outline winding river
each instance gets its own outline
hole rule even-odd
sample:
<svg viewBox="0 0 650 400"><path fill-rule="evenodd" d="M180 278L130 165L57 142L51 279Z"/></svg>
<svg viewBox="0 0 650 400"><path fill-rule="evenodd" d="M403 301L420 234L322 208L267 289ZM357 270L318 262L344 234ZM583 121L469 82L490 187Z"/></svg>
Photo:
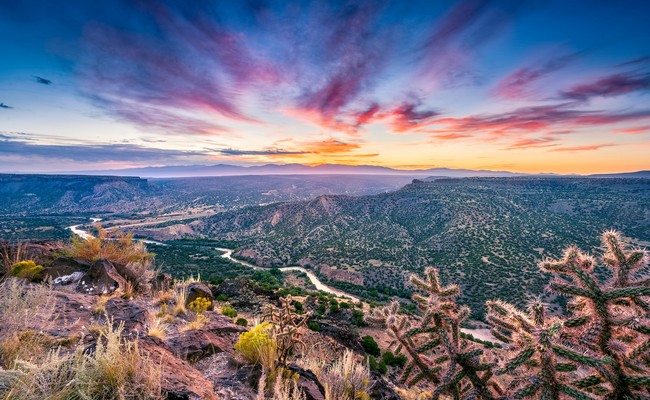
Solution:
<svg viewBox="0 0 650 400"><path fill-rule="evenodd" d="M338 297L348 298L356 302L360 301L359 298L343 291L331 287L322 283L314 273L304 268L295 266L278 268L283 271L297 271L305 273L311 283L315 286L317 290L332 294ZM225 248L216 248L214 249L222 252L222 257L243 266L257 270L268 270L271 268L260 267L242 260L237 259L232 256L233 250ZM463 332L470 334L479 339L495 342L500 342L490 333L489 329L470 329L462 328ZM92 234L85 230L80 228L84 224L78 224L67 228L80 237L84 239L93 238ZM145 243L167 246L160 242L149 240L144 240L138 239ZM92 223L102 221L98 218L91 218Z"/></svg>
<svg viewBox="0 0 650 400"><path fill-rule="evenodd" d="M315 286L317 290L332 294L338 297L346 297L355 302L361 301L359 298L343 291L334 288L324 284L319 279L314 273L304 268L296 266L278 268L283 271L296 271L305 273L311 283ZM268 270L271 268L260 267L244 261L237 259L232 256L233 250L225 248L215 248L215 249L224 253L220 256L243 266L258 270ZM84 239L88 239L93 237L93 235L82 228L83 224L66 227L75 234ZM151 240L137 239L146 244L151 244L167 246L167 244ZM101 221L101 218L90 218L93 223Z"/></svg>

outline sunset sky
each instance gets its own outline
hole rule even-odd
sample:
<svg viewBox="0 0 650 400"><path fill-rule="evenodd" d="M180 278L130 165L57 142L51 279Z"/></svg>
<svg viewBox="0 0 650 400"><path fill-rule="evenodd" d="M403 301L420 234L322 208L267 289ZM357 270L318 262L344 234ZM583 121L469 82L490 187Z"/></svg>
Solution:
<svg viewBox="0 0 650 400"><path fill-rule="evenodd" d="M598 173L650 169L650 1L520 1L479 0L461 1L229 1L0 1L0 172L71 171L165 165L299 163L314 165L322 163L380 165L403 169L439 167L562 173Z"/></svg>

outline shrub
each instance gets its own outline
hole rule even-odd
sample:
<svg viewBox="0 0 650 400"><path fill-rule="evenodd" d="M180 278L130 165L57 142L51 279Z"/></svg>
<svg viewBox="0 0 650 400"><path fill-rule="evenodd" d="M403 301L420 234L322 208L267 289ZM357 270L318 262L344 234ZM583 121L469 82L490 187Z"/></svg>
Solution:
<svg viewBox="0 0 650 400"><path fill-rule="evenodd" d="M264 322L257 325L247 332L241 333L238 341L234 346L236 351L243 356L246 361L253 364L261 364L264 360L264 355L271 352L275 353L276 345L275 340L273 339L270 331L272 327L270 323Z"/></svg>
<svg viewBox="0 0 650 400"><path fill-rule="evenodd" d="M221 293L216 298L217 301L224 302L229 300L229 296L227 294Z"/></svg>
<svg viewBox="0 0 650 400"><path fill-rule="evenodd" d="M162 340L166 339L169 327L169 324L165 323L161 318L154 317L151 321L147 326L147 335L149 336L158 338Z"/></svg>
<svg viewBox="0 0 650 400"><path fill-rule="evenodd" d="M339 311L339 304L337 300L335 299L331 299L329 303L330 307L330 311L331 313L335 313Z"/></svg>
<svg viewBox="0 0 650 400"><path fill-rule="evenodd" d="M379 362L377 362L376 358L373 356L367 356L367 360L370 371L375 372L376 372L383 375L387 373L387 365L383 359Z"/></svg>
<svg viewBox="0 0 650 400"><path fill-rule="evenodd" d="M247 327L248 323L248 321L244 318L238 318L235 323L235 324L240 326Z"/></svg>
<svg viewBox="0 0 650 400"><path fill-rule="evenodd" d="M205 312L211 306L212 302L206 298L201 297L197 297L196 299L189 303L189 309L194 312L198 314L201 314Z"/></svg>
<svg viewBox="0 0 650 400"><path fill-rule="evenodd" d="M388 366L395 366L404 367L407 361L407 357L403 354L399 354L395 355L390 351L385 351L382 357L382 361Z"/></svg>
<svg viewBox="0 0 650 400"><path fill-rule="evenodd" d="M308 323L308 328L313 331L319 332L321 329L321 328L319 323L315 321L311 321L309 322Z"/></svg>
<svg viewBox="0 0 650 400"><path fill-rule="evenodd" d="M367 335L362 338L362 345L364 349L367 353L377 357L381 355L381 353L380 349L378 345L372 336Z"/></svg>
<svg viewBox="0 0 650 400"><path fill-rule="evenodd" d="M148 252L145 245L140 241L135 241L132 234L122 232L116 229L109 231L96 224L95 226L98 232L97 237L92 237L85 239L78 237L73 237L70 247L64 253L69 257L95 261L104 259L114 264L119 274L131 284L134 292L147 292L150 288L150 282L156 272L152 270L154 254Z"/></svg>
<svg viewBox="0 0 650 400"><path fill-rule="evenodd" d="M35 264L35 262L31 260L26 260L14 264L11 268L10 274L15 277L25 279L29 281L37 281L42 279L43 266Z"/></svg>
<svg viewBox="0 0 650 400"><path fill-rule="evenodd" d="M352 310L352 318L351 323L359 327L363 327L367 325L364 319L364 315L363 311L354 309L356 310Z"/></svg>
<svg viewBox="0 0 650 400"><path fill-rule="evenodd" d="M322 316L323 315L325 314L327 308L325 303L320 303L317 309L317 313Z"/></svg>
<svg viewBox="0 0 650 400"><path fill-rule="evenodd" d="M339 306L341 307L339 308L346 309L350 309L351 307L349 303L345 302L340 302Z"/></svg>
<svg viewBox="0 0 650 400"><path fill-rule="evenodd" d="M237 313L235 309L228 305L224 305L221 310L221 312L222 314L231 318L235 318L237 315Z"/></svg>
<svg viewBox="0 0 650 400"><path fill-rule="evenodd" d="M303 304L299 301L295 300L294 302L293 300L293 305L297 313L302 314L303 312Z"/></svg>

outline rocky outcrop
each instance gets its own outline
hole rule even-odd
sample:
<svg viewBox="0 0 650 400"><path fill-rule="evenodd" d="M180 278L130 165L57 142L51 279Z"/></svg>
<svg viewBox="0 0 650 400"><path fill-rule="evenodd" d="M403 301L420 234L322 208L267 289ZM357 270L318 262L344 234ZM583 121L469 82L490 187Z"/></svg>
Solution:
<svg viewBox="0 0 650 400"><path fill-rule="evenodd" d="M357 285L363 285L364 283L363 275L361 273L342 270L326 265L321 264L316 267L317 270L329 280L345 282Z"/></svg>
<svg viewBox="0 0 650 400"><path fill-rule="evenodd" d="M208 308L210 311L214 309L214 305L213 296L211 289L205 284L200 282L192 282L187 286L186 307L197 298L203 298L209 300L211 304Z"/></svg>
<svg viewBox="0 0 650 400"><path fill-rule="evenodd" d="M113 325L124 324L124 331L136 336L138 332L144 332L149 317L149 313L144 302L132 300L127 300L117 297L113 297L107 301L105 305L106 314L113 323Z"/></svg>
<svg viewBox="0 0 650 400"><path fill-rule="evenodd" d="M97 261L90 266L79 281L76 288L77 291L82 293L94 295L109 294L115 291L121 284L124 285L125 279L121 277L113 265L106 260L102 260Z"/></svg>
<svg viewBox="0 0 650 400"><path fill-rule="evenodd" d="M271 301L275 301L279 298L275 293L261 289L252 285L250 281L241 279L231 279L225 281L213 290L213 294L216 298L219 294L224 294L228 296L230 304L238 310L254 313L259 313L263 305Z"/></svg>
<svg viewBox="0 0 650 400"><path fill-rule="evenodd" d="M160 366L162 374L162 388L168 400L210 399L214 397L214 388L212 382L206 379L202 373L193 367L186 361L177 357L158 339L147 337L140 340L140 349Z"/></svg>

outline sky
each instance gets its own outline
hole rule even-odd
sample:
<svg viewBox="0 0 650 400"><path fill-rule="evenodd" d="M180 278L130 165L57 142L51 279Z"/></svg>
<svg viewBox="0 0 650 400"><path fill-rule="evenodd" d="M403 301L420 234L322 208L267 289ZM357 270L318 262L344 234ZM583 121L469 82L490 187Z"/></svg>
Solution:
<svg viewBox="0 0 650 400"><path fill-rule="evenodd" d="M417 169L437 167L560 173L603 173L650 169L650 1L610 0L324 1L148 1L142 0L80 1L0 1L0 172L55 172L157 166L226 164L251 165L274 163L377 165L401 169Z"/></svg>

